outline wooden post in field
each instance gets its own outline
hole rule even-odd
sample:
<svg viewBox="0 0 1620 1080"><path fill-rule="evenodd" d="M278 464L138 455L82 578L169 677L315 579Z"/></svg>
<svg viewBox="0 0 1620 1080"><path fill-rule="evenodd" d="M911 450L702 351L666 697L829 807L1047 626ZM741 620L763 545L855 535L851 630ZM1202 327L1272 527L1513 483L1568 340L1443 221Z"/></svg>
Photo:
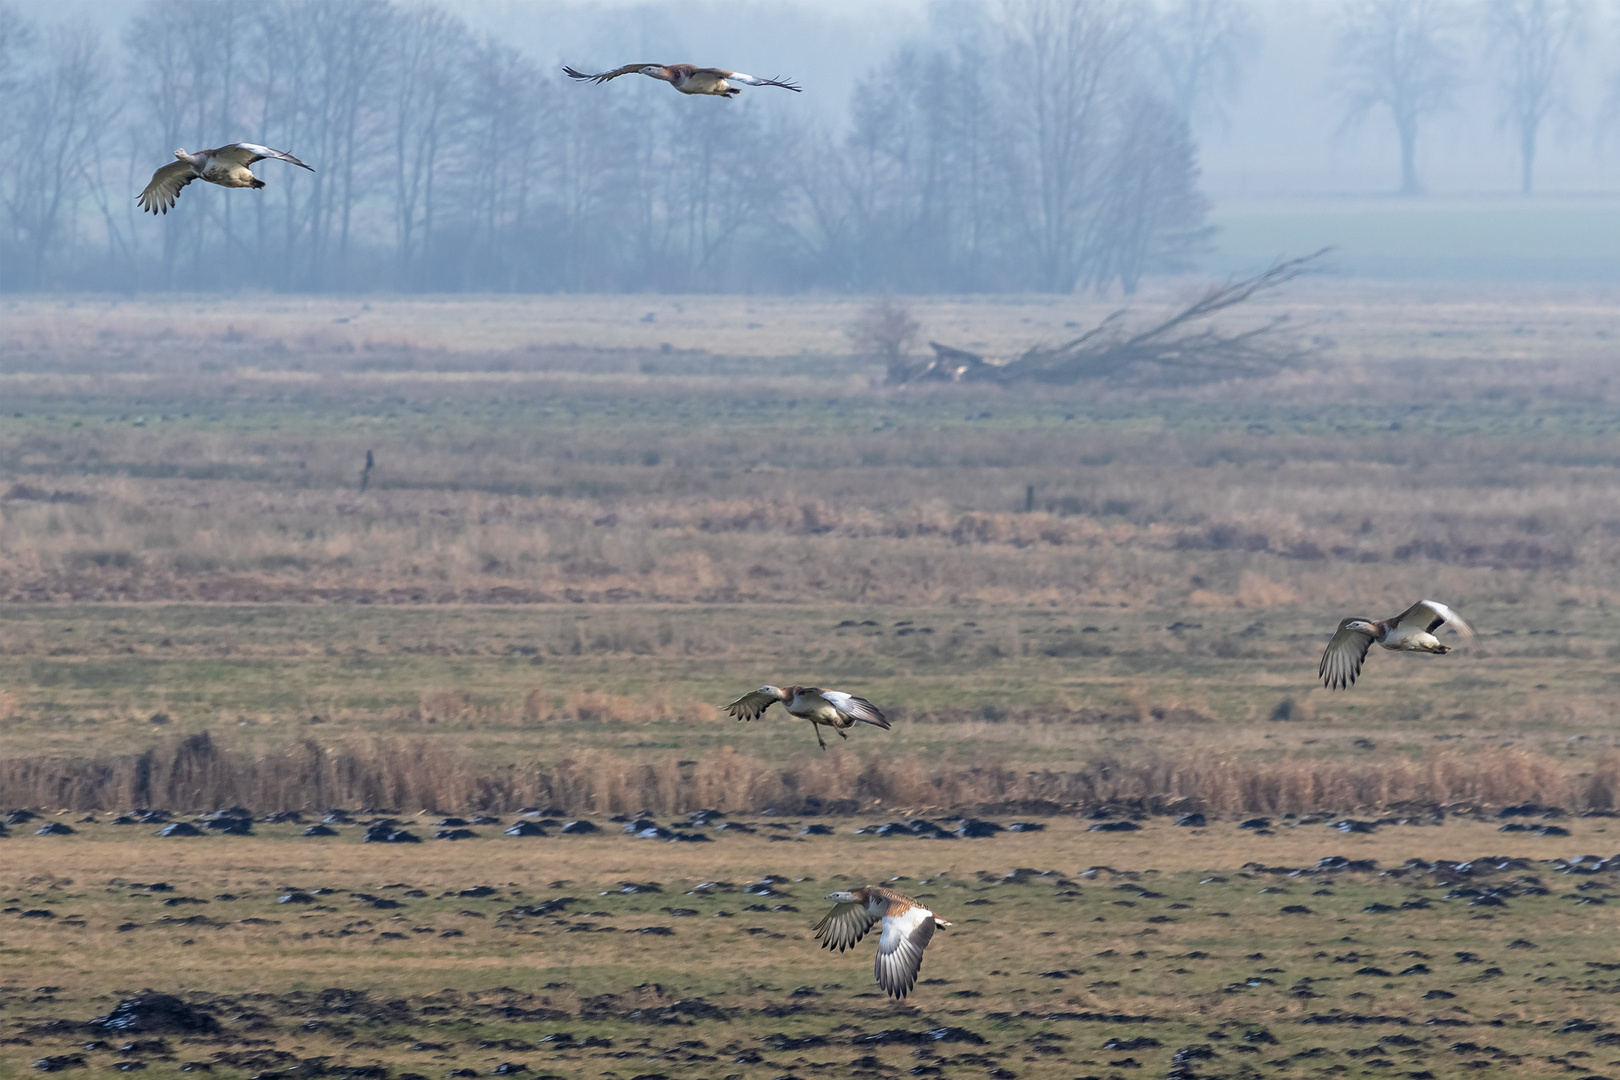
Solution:
<svg viewBox="0 0 1620 1080"><path fill-rule="evenodd" d="M363 492L367 489L370 474L374 466L374 460L373 451L369 449L366 451L365 464L361 476L360 491Z"/></svg>
<svg viewBox="0 0 1620 1080"><path fill-rule="evenodd" d="M1029 483L1026 487L1025 512L1033 512L1035 505L1035 485Z"/></svg>

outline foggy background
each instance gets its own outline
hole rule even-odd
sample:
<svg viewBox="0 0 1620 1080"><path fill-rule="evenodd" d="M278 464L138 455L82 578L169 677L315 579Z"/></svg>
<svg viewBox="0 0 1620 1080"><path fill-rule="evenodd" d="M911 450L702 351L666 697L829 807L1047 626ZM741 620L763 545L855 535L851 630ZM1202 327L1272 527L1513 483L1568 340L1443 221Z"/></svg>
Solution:
<svg viewBox="0 0 1620 1080"><path fill-rule="evenodd" d="M1620 9L1580 0L1306 0L1226 0L683 4L242 0L121 2L13 0L0 6L0 214L0 287L8 290L805 291L954 292L1132 290L1145 274L1234 271L1331 244L1339 272L1386 277L1612 280L1620 276L1620 141L1614 93L1620 70ZM200 149L241 139L298 154L317 174L263 161L264 192L230 191L194 182L166 218L139 214L133 198L176 146ZM592 87L561 78L560 64L600 71L632 61L708 63L801 82L804 94L758 87L731 101L689 97L639 75ZM1395 117L1404 108L1414 116L1412 171L1405 176ZM1527 128L1536 138L1528 193L1522 152Z"/></svg>

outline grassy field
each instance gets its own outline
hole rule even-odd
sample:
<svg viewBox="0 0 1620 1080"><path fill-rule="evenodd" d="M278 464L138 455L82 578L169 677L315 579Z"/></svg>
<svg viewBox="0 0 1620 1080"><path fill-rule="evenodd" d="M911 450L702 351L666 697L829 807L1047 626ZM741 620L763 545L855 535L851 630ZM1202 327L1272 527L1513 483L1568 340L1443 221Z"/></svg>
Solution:
<svg viewBox="0 0 1620 1080"><path fill-rule="evenodd" d="M713 831L711 844L657 843L618 834L512 839L490 825L477 840L358 846L363 821L326 840L301 839L302 825L255 825L257 836L153 839L151 826L116 827L103 819L71 836L32 837L20 826L4 844L0 1071L20 1077L33 1060L79 1054L92 1069L141 1060L152 1077L207 1062L216 1076L425 1075L523 1065L527 1076L664 1077L897 1076L1058 1078L1165 1075L1179 1051L1190 1075L1215 1076L1599 1075L1614 1073L1613 958L1592 943L1614 935L1613 871L1557 858L1613 850L1612 819L1563 819L1569 837L1498 833L1495 820L1380 826L1373 835L1342 835L1321 821L1245 831L1228 822L1194 830L1151 819L1134 832L1087 832L1090 821L1052 820L1045 831L968 841L855 836L868 819L836 821L835 835L800 837L801 819L752 819L755 834ZM915 995L900 1005L876 995L869 942L843 956L818 950L808 930L830 889L876 878L916 894L956 925L933 939ZM218 1033L121 1036L79 1026L149 985L184 997L220 1022ZM766 896L741 891L768 874L780 877Z"/></svg>
<svg viewBox="0 0 1620 1080"><path fill-rule="evenodd" d="M275 299L10 301L0 353L0 720L17 751L58 755L126 753L169 733L201 731L246 748L393 733L454 745L476 763L551 761L580 750L680 759L725 745L761 763L803 760L809 732L720 722L711 706L766 681L829 683L868 693L903 722L881 744L859 731L853 749L1042 769L1185 754L1422 759L1442 748L1516 746L1583 772L1611 753L1620 634L1608 612L1620 591L1615 389L1606 367L1617 322L1609 295L1358 286L1319 278L1251 313L1300 321L1321 350L1318 361L1272 378L1191 389L880 387L876 363L849 355L841 334L860 302L628 297L445 301ZM1343 614L1391 615L1422 594L1458 605L1483 631L1478 647L1440 659L1375 655L1355 690L1330 695L1313 682L1320 644ZM1003 353L1098 317L1099 300L916 301L926 335Z"/></svg>
<svg viewBox="0 0 1620 1080"><path fill-rule="evenodd" d="M1318 358L1274 377L1209 387L889 388L843 336L861 301L711 298L7 300L0 347L0 809L27 806L78 831L37 837L38 818L0 838L0 1076L33 1075L32 1062L249 1077L396 1080L473 1073L604 1078L1306 1076L1620 1075L1608 941L1615 879L1606 857L1620 781L1613 717L1620 700L1620 453L1612 294L1364 285L1319 278L1251 313L1292 316ZM820 953L807 932L836 884L896 879L957 924L934 940L916 997L899 1006L872 995L871 956ZM1315 663L1338 618L1393 615L1421 595L1452 603L1481 631L1476 645L1440 658L1375 654L1352 691L1321 690ZM916 300L925 336L1002 356L1106 313L1100 300ZM360 844L361 824L306 839L303 823L257 823L254 835L168 839L112 818L142 802L179 814L228 806L408 819L423 845ZM828 684L872 697L894 721L819 753L808 729L777 714L737 725L714 706L764 682ZM184 997L222 1025L216 1033L115 1036L82 1025L145 987ZM855 827L958 812L1047 826L973 841L875 837ZM712 806L755 831L681 826L709 844L630 839L608 817L650 810L665 824ZM606 833L529 839L501 835L524 805L594 819ZM495 816L462 842L431 840L444 814ZM1138 831L1089 832L1097 806ZM1331 828L1347 814L1377 825L1367 834ZM782 897L741 891L769 873Z"/></svg>

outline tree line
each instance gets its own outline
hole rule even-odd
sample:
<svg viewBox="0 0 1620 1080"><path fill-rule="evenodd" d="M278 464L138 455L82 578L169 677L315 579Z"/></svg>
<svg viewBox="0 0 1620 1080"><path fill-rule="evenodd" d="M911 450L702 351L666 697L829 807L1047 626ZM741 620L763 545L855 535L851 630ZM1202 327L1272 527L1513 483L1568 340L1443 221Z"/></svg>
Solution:
<svg viewBox="0 0 1620 1080"><path fill-rule="evenodd" d="M146 0L117 37L73 21L43 29L0 0L0 290L201 289L492 291L1134 291L1143 275L1191 266L1210 236L1193 131L1217 116L1257 49L1256 9L1242 0L971 0L937 5L914 40L904 43L853 90L848 116L832 127L757 89L733 101L572 84L554 63L472 30L452 8L415 0ZM1470 47L1481 57L1522 163L1521 187L1531 191L1542 132L1568 106L1570 58L1595 29L1588 0L1345 0L1324 10L1336 33L1338 68L1324 76L1339 95L1345 124L1381 116L1401 148L1400 191L1419 194L1418 142L1462 87ZM263 164L268 189L250 194L190 188L166 219L142 217L132 199L174 147L203 148L242 139L293 151L318 170L313 176Z"/></svg>
<svg viewBox="0 0 1620 1080"><path fill-rule="evenodd" d="M855 90L849 122L834 133L755 90L734 101L632 92L626 82L587 88L494 36L479 36L449 7L389 0L147 0L115 41L86 24L33 27L13 5L0 9L0 282L3 289L199 289L508 291L1013 290L1134 289L1144 273L1182 266L1207 235L1195 147L1185 117L1147 64L1156 39L1152 11L1128 0L1026 0L959 8L928 36L901 48ZM132 199L175 146L194 150L242 139L289 150L318 169L314 175L261 163L266 190L249 193L190 186L167 218L142 216Z"/></svg>

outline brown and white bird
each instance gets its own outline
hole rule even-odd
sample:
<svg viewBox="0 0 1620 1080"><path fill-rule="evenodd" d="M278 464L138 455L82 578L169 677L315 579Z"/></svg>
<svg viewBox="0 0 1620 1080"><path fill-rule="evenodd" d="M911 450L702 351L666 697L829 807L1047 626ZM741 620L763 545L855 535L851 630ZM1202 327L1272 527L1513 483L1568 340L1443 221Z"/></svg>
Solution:
<svg viewBox="0 0 1620 1080"><path fill-rule="evenodd" d="M841 952L859 942L875 924L882 924L874 970L876 982L895 999L905 998L917 981L924 952L936 928L952 926L913 899L881 886L874 885L850 891L836 891L827 895L837 905L812 928L825 948Z"/></svg>
<svg viewBox="0 0 1620 1080"><path fill-rule="evenodd" d="M1448 623L1468 642L1475 636L1472 628L1459 616L1444 604L1430 600L1421 600L1399 615L1380 621L1357 617L1344 619L1325 649L1319 668L1319 675L1327 688L1346 688L1355 682L1369 649L1374 642L1389 650L1441 654L1451 652L1451 647L1441 643L1432 632Z"/></svg>
<svg viewBox="0 0 1620 1080"><path fill-rule="evenodd" d="M831 727L841 738L847 739L846 731L860 721L887 730L891 726L877 707L864 698L839 691L799 686L778 687L766 685L731 702L721 708L738 720L751 721L758 718L773 704L781 702L789 714L797 718L810 721L814 726L819 745L825 751L826 745L819 730L823 726Z"/></svg>
<svg viewBox="0 0 1620 1080"><path fill-rule="evenodd" d="M612 71L595 74L587 74L565 66L563 70L571 79L603 83L623 75L639 73L669 83L684 94L721 96L729 98L740 93L740 87L730 84L735 83L759 87L771 86L801 92L801 88L787 80L777 79L763 79L738 72L715 68L699 68L690 64L661 65L657 64L629 64Z"/></svg>
<svg viewBox="0 0 1620 1080"><path fill-rule="evenodd" d="M248 166L267 158L284 161L314 172L312 168L288 153L252 143L236 143L191 154L182 148L174 151L176 161L157 170L137 200L143 209L154 214L167 213L174 205L181 189L196 179L232 188L265 188L265 183L253 175Z"/></svg>

